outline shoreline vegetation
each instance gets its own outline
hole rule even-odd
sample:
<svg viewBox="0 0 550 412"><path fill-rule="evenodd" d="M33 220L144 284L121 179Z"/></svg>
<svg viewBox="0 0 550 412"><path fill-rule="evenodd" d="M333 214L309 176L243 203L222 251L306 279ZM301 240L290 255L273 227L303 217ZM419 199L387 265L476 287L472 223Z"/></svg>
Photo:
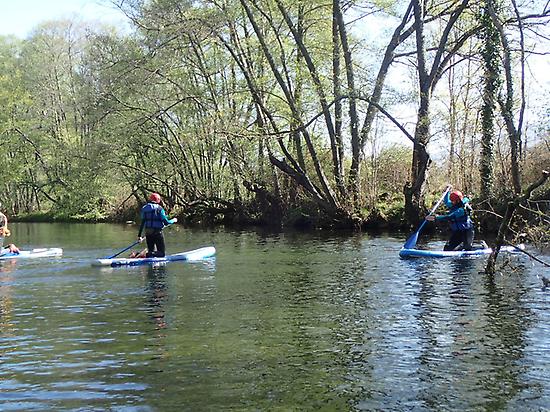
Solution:
<svg viewBox="0 0 550 412"><path fill-rule="evenodd" d="M276 220L267 212L261 213L251 204L248 209L243 207L238 214L231 208L221 209L204 207L183 209L177 206L169 207L170 215L178 217L179 223L186 227L215 226L221 225L235 228L252 227L262 227L283 230L324 230L347 231L351 233L355 231L374 232L389 230L403 232L412 231L415 227L407 222L404 210L404 201L394 201L385 203L380 203L369 211L365 211L362 218L354 225L343 225L313 207L286 210L283 216L278 216ZM48 223L60 222L67 223L139 223L139 212L141 205L136 201L123 207L107 209L101 212L95 211L79 214L70 214L66 212L40 212L15 214L10 217L11 222ZM543 241L549 237L544 234L544 224L548 223L544 218L550 208L550 191L548 187L531 200L530 204L520 210L513 229L517 232L536 231L536 237ZM474 220L477 236L483 235L492 238L496 237L506 206L506 202L501 202L500 207L495 208L489 212L475 207L474 201ZM448 230L446 224L432 224L426 225L425 232L430 233ZM438 210L443 213L444 206Z"/></svg>
<svg viewBox="0 0 550 412"><path fill-rule="evenodd" d="M377 210L362 220L358 226L341 225L319 212L307 212L295 210L289 212L289 216L281 221L270 220L268 216L252 216L245 212L236 217L234 213L225 214L218 211L210 213L192 213L178 212L172 209L170 214L177 218L185 226L199 226L203 225L210 226L222 225L240 227L267 227L285 229L310 229L314 230L323 229L330 230L365 231L381 229L389 229L406 230L410 228L405 219L403 212L403 204L386 208L384 212ZM45 212L23 213L14 215L10 218L10 222L46 223L118 223L139 222L139 207L133 207L111 213L90 212L83 214L70 215L62 212Z"/></svg>

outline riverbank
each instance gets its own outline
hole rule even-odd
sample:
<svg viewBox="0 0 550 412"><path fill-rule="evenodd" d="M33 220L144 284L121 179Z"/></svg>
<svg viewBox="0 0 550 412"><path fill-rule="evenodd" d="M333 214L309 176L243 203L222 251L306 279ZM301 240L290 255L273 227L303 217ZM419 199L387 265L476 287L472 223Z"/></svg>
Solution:
<svg viewBox="0 0 550 412"><path fill-rule="evenodd" d="M169 213L171 217L177 217L180 224L187 226L212 226L221 225L233 227L275 227L281 229L324 230L345 230L352 231L406 230L410 228L405 219L403 211L403 204L394 204L375 209L365 213L364 217L359 218L361 224L357 227L347 227L314 210L297 209L289 211L282 220L270 220L268 215L257 215L253 213L216 213L194 210ZM65 213L47 212L39 212L13 215L9 216L11 222L46 223L123 223L139 221L139 208L129 208L124 210L119 210L115 213L106 213L94 212L76 215L70 215Z"/></svg>
<svg viewBox="0 0 550 412"><path fill-rule="evenodd" d="M397 199L392 199L378 204L376 208L364 209L357 219L358 224L352 225L335 220L319 211L314 205L306 204L284 211L283 216L273 216L268 211L255 209L251 207L241 209L237 211L233 208L216 208L199 204L184 209L176 207L169 211L171 217L177 217L180 224L186 227L209 227L222 226L236 228L249 228L258 227L279 230L298 230L303 231L320 230L331 231L379 233L384 231L401 232L407 233L415 229L406 222L404 210L404 202ZM14 215L8 215L11 222L35 222L92 223L116 223L139 222L139 206L135 204L121 208L77 214L48 211ZM549 236L541 218L550 206L539 197L533 201L538 209L534 212L526 208L519 211L512 230L517 233L525 233L535 242L550 243ZM477 237L492 238L497 232L505 208L503 204L488 211L478 209L474 211L473 219L476 224ZM430 224L425 226L424 233L446 232L448 229L446 224Z"/></svg>

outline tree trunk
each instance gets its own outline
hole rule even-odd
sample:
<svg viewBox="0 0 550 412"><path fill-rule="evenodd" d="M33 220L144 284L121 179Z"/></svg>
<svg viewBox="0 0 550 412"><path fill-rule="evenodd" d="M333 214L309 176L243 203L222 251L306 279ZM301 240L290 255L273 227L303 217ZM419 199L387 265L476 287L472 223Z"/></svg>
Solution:
<svg viewBox="0 0 550 412"><path fill-rule="evenodd" d="M341 52L339 31L337 18L335 17L334 4L333 4L332 36L333 54L332 64L333 70L332 76L333 78L333 90L335 102L334 105L334 118L335 140L336 145L331 147L335 180L340 196L345 197L346 193L343 170L344 148L342 132L343 119L341 98L342 96L341 67L340 56Z"/></svg>
<svg viewBox="0 0 550 412"><path fill-rule="evenodd" d="M424 205L424 190L428 169L431 163L430 157L427 151L426 146L429 140L429 128L430 124L429 113L429 97L421 97L421 101L415 133L415 139L413 149L413 155L411 171L411 180L406 185L404 189L405 201L405 215L408 222L415 226L419 223L421 219L420 215Z"/></svg>
<svg viewBox="0 0 550 412"><path fill-rule="evenodd" d="M481 23L483 27L483 47L482 54L484 65L484 75L483 80L484 84L483 99L481 111L482 130L481 145L480 173L481 183L480 200L488 200L492 198L493 190L493 170L494 154L493 150L494 130L494 123L496 100L500 84L500 76L499 39L498 32L495 27L489 11L493 6L492 4L494 0L486 0L484 9L481 16Z"/></svg>
<svg viewBox="0 0 550 412"><path fill-rule="evenodd" d="M414 15L416 26L416 51L418 70L420 101L414 138L413 155L410 180L406 185L404 189L405 201L405 214L409 223L417 225L420 220L420 213L423 206L423 190L430 161L426 146L429 141L430 120L429 115L429 108L431 96L431 83L426 66L426 54L424 34L424 3L418 0L414 0L413 5Z"/></svg>
<svg viewBox="0 0 550 412"><path fill-rule="evenodd" d="M359 179L361 159L361 149L359 137L359 122L357 110L357 93L355 85L353 65L348 39L346 27L340 7L340 0L333 0L333 9L334 13L333 17L337 23L340 40L344 57L348 90L349 90L349 114L351 141L352 163L349 175L349 189L351 193L354 209L359 210L359 204L360 192Z"/></svg>
<svg viewBox="0 0 550 412"><path fill-rule="evenodd" d="M520 120L517 126L514 121L514 116L513 109L514 103L513 80L510 46L502 24L499 18L496 6L493 2L490 2L487 8L494 26L498 32L503 53L502 63L505 76L505 86L506 92L504 97L499 98L499 103L507 131L510 143L511 154L510 159L510 168L514 192L517 194L521 193L520 153L521 147L521 133L524 103L522 101L522 110L520 113ZM524 100L523 94L521 99Z"/></svg>

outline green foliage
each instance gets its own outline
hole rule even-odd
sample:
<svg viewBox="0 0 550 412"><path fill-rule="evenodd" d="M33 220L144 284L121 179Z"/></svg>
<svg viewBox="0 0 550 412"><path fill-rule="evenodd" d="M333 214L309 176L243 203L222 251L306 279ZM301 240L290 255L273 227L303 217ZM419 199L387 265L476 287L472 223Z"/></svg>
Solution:
<svg viewBox="0 0 550 412"><path fill-rule="evenodd" d="M378 202L374 208L370 209L366 209L362 212L366 217L367 222L371 225L379 226L392 227L394 230L406 224L404 217L404 203L403 196L395 194L396 195L386 196Z"/></svg>
<svg viewBox="0 0 550 412"><path fill-rule="evenodd" d="M412 149L401 145L392 145L382 150L380 154L377 157L376 162L378 165L377 177L380 182L381 191L385 191L391 193L401 193L404 185L408 178L412 153Z"/></svg>
<svg viewBox="0 0 550 412"><path fill-rule="evenodd" d="M85 222L94 223L107 221L110 216L105 214L100 211L91 211L87 213L79 214L71 214L64 211L48 211L46 212L20 213L14 218L12 218L12 221L23 222L76 222L74 223Z"/></svg>

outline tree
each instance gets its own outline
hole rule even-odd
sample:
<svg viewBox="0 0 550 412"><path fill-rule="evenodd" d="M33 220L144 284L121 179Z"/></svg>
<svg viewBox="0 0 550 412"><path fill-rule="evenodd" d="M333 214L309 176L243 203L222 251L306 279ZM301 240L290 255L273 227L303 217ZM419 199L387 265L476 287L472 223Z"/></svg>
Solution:
<svg viewBox="0 0 550 412"><path fill-rule="evenodd" d="M414 224L418 223L420 219L420 212L423 206L423 199L424 187L427 177L427 172L431 162L427 147L430 140L430 105L433 92L443 72L449 63L452 56L458 52L466 40L473 35L477 28L471 27L458 33L455 39L450 37L453 29L458 20L467 9L469 0L465 0L455 3L449 8L447 21L436 42L430 68L429 66L425 34L425 24L427 16L427 12L425 4L417 0L413 0L413 5L415 24L416 46L416 59L418 79L419 104L413 144L413 155L411 171L411 181L404 187L405 201L405 213L408 221Z"/></svg>
<svg viewBox="0 0 550 412"><path fill-rule="evenodd" d="M495 109L497 96L501 82L500 79L500 47L499 36L494 24L491 15L496 3L494 0L485 0L483 8L481 12L482 36L483 41L482 52L484 67L484 75L483 77L484 85L482 109L482 126L480 173L481 181L480 199L487 200L491 199L493 192L493 164L494 160L493 145L495 131L494 126Z"/></svg>

